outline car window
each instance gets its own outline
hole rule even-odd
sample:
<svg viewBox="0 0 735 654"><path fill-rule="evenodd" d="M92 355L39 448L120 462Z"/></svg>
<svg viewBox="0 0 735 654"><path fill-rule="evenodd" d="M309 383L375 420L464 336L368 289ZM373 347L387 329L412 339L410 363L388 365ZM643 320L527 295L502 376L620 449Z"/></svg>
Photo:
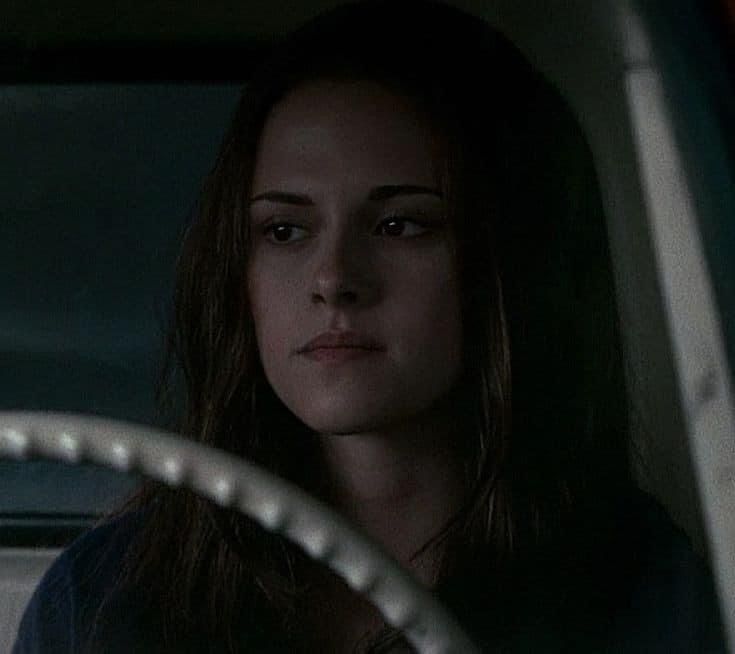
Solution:
<svg viewBox="0 0 735 654"><path fill-rule="evenodd" d="M0 294L3 299L0 323L0 409L6 410L50 410L101 415L148 424L156 424L153 387L157 370L176 250L202 180L208 170L240 89L238 85L86 83L82 84L18 84L0 87L0 138L7 154L0 163L0 267ZM20 516L62 516L93 515L104 511L134 486L137 480L96 467L34 462L0 462L3 491L0 495L0 512L6 520Z"/></svg>

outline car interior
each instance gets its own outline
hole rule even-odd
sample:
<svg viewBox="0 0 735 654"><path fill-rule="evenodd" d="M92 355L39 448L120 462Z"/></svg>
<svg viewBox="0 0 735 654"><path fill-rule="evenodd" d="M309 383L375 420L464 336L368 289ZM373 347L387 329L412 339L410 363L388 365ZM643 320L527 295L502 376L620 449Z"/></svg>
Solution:
<svg viewBox="0 0 735 654"><path fill-rule="evenodd" d="M248 73L274 40L338 1L299 0L283 5L261 2L164 5L80 3L51 11L42 1L33 0L6 10L0 37L5 63L0 66L0 139L5 145L0 162L0 256L3 305L0 314L0 411L55 411L104 417L155 426L153 391L177 245L240 92L247 92ZM735 129L735 8L727 1L578 0L455 0L451 3L481 16L508 36L569 101L591 148L604 202L634 420L635 473L640 486L658 499L712 567L730 651L735 652L735 403L732 372L735 353ZM62 549L137 486L140 476L90 464L74 465L40 459L14 460L0 449L0 653L10 652L20 618L40 577Z"/></svg>

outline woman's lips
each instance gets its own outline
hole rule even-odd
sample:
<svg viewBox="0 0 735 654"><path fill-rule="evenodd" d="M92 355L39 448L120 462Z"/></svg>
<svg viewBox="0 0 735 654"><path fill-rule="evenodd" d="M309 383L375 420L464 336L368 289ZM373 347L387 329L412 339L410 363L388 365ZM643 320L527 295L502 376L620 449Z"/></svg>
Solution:
<svg viewBox="0 0 735 654"><path fill-rule="evenodd" d="M372 356L381 352L381 350L374 348L340 346L338 347L320 347L304 351L301 354L311 360L326 363L340 363Z"/></svg>
<svg viewBox="0 0 735 654"><path fill-rule="evenodd" d="M313 338L296 351L310 360L326 363L340 363L369 357L385 350L384 345L371 336L352 330L342 330L326 331Z"/></svg>

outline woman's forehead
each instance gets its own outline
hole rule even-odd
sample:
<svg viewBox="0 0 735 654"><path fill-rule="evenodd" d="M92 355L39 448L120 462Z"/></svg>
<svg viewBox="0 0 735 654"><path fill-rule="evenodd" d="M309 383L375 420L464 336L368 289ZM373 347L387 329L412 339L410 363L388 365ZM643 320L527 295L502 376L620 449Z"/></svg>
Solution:
<svg viewBox="0 0 735 654"><path fill-rule="evenodd" d="M365 178L366 182L377 185L392 183L438 185L438 161L435 131L406 98L378 83L366 80L352 81L321 80L302 84L286 95L270 112L261 135L257 154L253 188L259 188L264 184L306 178L319 180L345 178Z"/></svg>

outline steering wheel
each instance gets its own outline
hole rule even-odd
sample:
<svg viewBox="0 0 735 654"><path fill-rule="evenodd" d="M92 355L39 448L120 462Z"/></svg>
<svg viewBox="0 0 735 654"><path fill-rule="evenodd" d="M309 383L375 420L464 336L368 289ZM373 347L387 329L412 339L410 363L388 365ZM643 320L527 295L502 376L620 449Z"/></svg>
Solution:
<svg viewBox="0 0 735 654"><path fill-rule="evenodd" d="M479 654L479 650L444 608L396 562L332 510L300 489L255 465L223 452L162 431L114 420L80 415L31 412L0 412L0 458L22 459L42 457L74 464L89 462L127 472L134 471L173 486L186 487L224 507L236 509L255 520L268 530L285 536L305 550L311 557L329 566L354 590L363 595L380 611L387 623L403 631L411 644L422 654Z"/></svg>

